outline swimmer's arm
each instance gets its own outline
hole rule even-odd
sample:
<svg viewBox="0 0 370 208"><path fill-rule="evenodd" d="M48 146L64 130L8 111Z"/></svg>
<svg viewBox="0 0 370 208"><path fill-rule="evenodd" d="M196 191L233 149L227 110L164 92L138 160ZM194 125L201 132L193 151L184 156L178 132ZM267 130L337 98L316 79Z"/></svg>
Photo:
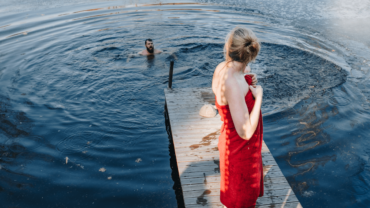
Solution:
<svg viewBox="0 0 370 208"><path fill-rule="evenodd" d="M143 53L139 52L136 54L129 54L127 58L126 62L129 62L131 58L135 57L137 55L143 55L141 54Z"/></svg>
<svg viewBox="0 0 370 208"><path fill-rule="evenodd" d="M178 59L175 53L177 52L163 51L165 52L158 50L161 54L170 54L176 61ZM157 54L157 51L156 52Z"/></svg>
<svg viewBox="0 0 370 208"><path fill-rule="evenodd" d="M234 125L237 132L240 137L248 141L253 135L258 125L259 118L262 101L262 97L256 97L255 104L250 114L249 113L248 108L245 102L242 91L237 83L237 80L233 77L229 77L225 83L225 96L228 103Z"/></svg>

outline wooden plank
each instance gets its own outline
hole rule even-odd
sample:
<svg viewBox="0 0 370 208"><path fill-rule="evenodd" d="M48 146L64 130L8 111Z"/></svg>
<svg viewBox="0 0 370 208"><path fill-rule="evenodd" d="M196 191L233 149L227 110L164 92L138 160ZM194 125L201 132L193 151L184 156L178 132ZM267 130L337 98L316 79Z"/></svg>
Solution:
<svg viewBox="0 0 370 208"><path fill-rule="evenodd" d="M203 154L206 155L211 155L207 153L218 153L218 137L217 139L209 141L197 142L186 141L182 142L183 141L178 141L174 142L174 145L179 149L179 153L181 152L185 152L186 155L181 155L184 156L198 155L197 152L201 152L202 154L201 150L205 150ZM262 147L262 152L265 153L269 152L269 150L267 147L263 146ZM189 149L191 150L193 151L189 151Z"/></svg>
<svg viewBox="0 0 370 208"><path fill-rule="evenodd" d="M200 132L197 133L209 133L207 134L212 133L218 131L220 128L220 126L216 127L217 126L212 127L202 128L193 127L189 126L188 127L184 126L186 127L177 127L173 128L171 127L172 132L176 132L177 136L179 134L185 134L190 131L188 130L193 130L193 129Z"/></svg>
<svg viewBox="0 0 370 208"><path fill-rule="evenodd" d="M179 144L177 155L178 153L180 157L184 157L189 156L202 154L203 155L211 155L215 157L219 157L219 155L218 146L214 145L208 145L208 143L196 143L192 145L188 144L181 144L183 143ZM272 155L266 155L261 159L272 160L274 159ZM270 153L268 148L266 147L262 147L262 154L266 153ZM191 151L188 150L190 149Z"/></svg>
<svg viewBox="0 0 370 208"><path fill-rule="evenodd" d="M185 134L190 131L194 131L207 132L212 133L218 131L220 128L220 126L216 125L214 126L210 126L204 127L197 125L178 125L177 127L173 128L171 128L172 131L176 131L176 133Z"/></svg>
<svg viewBox="0 0 370 208"><path fill-rule="evenodd" d="M198 116L196 117L187 117L186 121L197 122L202 125L205 126L203 125L213 124L211 125L216 124L221 126L222 124L221 118L219 117L209 118L205 118L201 117L198 113ZM173 124L181 123L184 121L178 120L172 120Z"/></svg>
<svg viewBox="0 0 370 208"><path fill-rule="evenodd" d="M179 156L179 160L182 157L189 157L197 155L201 155L207 156L207 155L211 156L215 158L219 158L219 154L218 150L214 149L217 147L215 146L203 146L196 149L192 149L192 151L189 147L183 148L177 148L176 151L176 157ZM270 160L275 161L273 157L270 152L263 152L262 155L262 160L265 161L265 160L268 161Z"/></svg>
<svg viewBox="0 0 370 208"><path fill-rule="evenodd" d="M255 207L257 208L302 208L301 204L297 201L295 202L280 203L276 203L268 205L259 205ZM213 204L212 207L214 206ZM215 207L217 207L216 205Z"/></svg>
<svg viewBox="0 0 370 208"><path fill-rule="evenodd" d="M195 155L189 155L176 157L178 163L186 162L187 163L202 163L202 162L218 160L219 159L218 155L211 155L201 154L201 151L198 155L193 153ZM264 164L269 165L275 165L276 163L272 160L269 161Z"/></svg>
<svg viewBox="0 0 370 208"><path fill-rule="evenodd" d="M204 120L208 119L207 120L210 118L204 118L199 115L199 110L198 112L194 112L194 108L193 111L186 112L182 113L178 113L175 111L173 112L176 112L176 116L173 116L173 121L177 121L179 119L199 119L199 118ZM210 119L214 120L218 120L222 123L221 118L219 114L218 114L213 118Z"/></svg>
<svg viewBox="0 0 370 208"><path fill-rule="evenodd" d="M219 165L219 154L217 146L222 122L219 114L212 118L204 118L199 115L200 108L205 104L214 104L215 98L211 88L190 88L186 89L165 89L165 95L171 128L176 157L183 193L186 208L193 207L223 207L219 199L220 174ZM279 207L296 208L301 206L295 195L270 152L266 144L263 141L262 150L262 157L264 168L264 183L265 195L257 200L257 207Z"/></svg>
<svg viewBox="0 0 370 208"><path fill-rule="evenodd" d="M184 192L184 196L185 195L190 198L193 197L197 197L202 195L206 190L207 195L210 196L219 196L220 194L220 188L218 187L214 187L216 188L208 189L203 189L188 191ZM284 189L272 189L266 190L265 189L263 198L274 196L281 196L294 195L294 191L293 193L290 188L286 188Z"/></svg>
<svg viewBox="0 0 370 208"><path fill-rule="evenodd" d="M205 184L200 184L202 185L196 184L191 184L184 186L182 186L183 192L189 191L202 190L212 189L216 188L219 189L220 187L220 183L216 182L217 183L212 182L208 182ZM271 181L267 181L269 182L264 183L264 188L265 192L269 190L275 190L286 189L290 189L291 187L287 184L283 182L284 183L272 183ZM269 186L266 186L267 185Z"/></svg>
<svg viewBox="0 0 370 208"><path fill-rule="evenodd" d="M214 106L215 101L215 97L204 97L201 99L198 98L197 95L193 95L189 94L187 95L183 95L185 96L181 98L177 98L176 96L176 101L171 100L171 97L172 96L168 96L169 100L168 104L174 105L189 104L196 104L200 103L213 104ZM175 96L172 97L173 98L175 98Z"/></svg>
<svg viewBox="0 0 370 208"><path fill-rule="evenodd" d="M220 174L220 170L218 166L214 166L213 168L208 166L207 166L200 167L191 167L184 170L184 169L179 168L179 172L181 179L184 178L204 178L204 175L209 176L219 176ZM268 174L267 175L267 176L272 178L275 177L284 177L284 176L278 166L272 166L266 169L265 168L264 175Z"/></svg>
<svg viewBox="0 0 370 208"><path fill-rule="evenodd" d="M224 207L221 203L217 204L213 204L209 206L202 205L201 203L196 205L191 204L193 205L188 205L185 207L190 208L211 208L209 207L214 208L224 208Z"/></svg>
<svg viewBox="0 0 370 208"><path fill-rule="evenodd" d="M262 205L257 205L256 208L302 208L301 204L298 202L287 202L289 203L282 204L278 204ZM224 206L220 203L211 203L209 204L204 205L200 204L194 205L193 204L185 206L188 208L224 208Z"/></svg>
<svg viewBox="0 0 370 208"><path fill-rule="evenodd" d="M292 202L298 202L298 200L294 194L293 195L283 196L277 196L263 197L259 197L257 201L256 205L260 206L265 205L276 204L280 204ZM185 204L193 204L195 205L199 203L199 198L202 198L206 200L211 203L220 203L220 198L219 196L215 196L209 195L204 194L203 196L193 197L188 197L184 198Z"/></svg>
<svg viewBox="0 0 370 208"><path fill-rule="evenodd" d="M297 201L293 202L288 202L283 204L279 203L274 203L267 205L256 205L256 208L302 208L301 204ZM204 205L200 203L195 205L196 204L190 204L185 207L190 208L224 208L224 206L220 202L216 203L208 203L204 204Z"/></svg>
<svg viewBox="0 0 370 208"><path fill-rule="evenodd" d="M222 122L217 120L210 120L206 121L194 118L195 119L188 119L187 122L191 122L191 126L199 126L203 128L211 128L215 127L219 129L220 127L221 129ZM180 121L170 123L177 126L176 127L176 128L180 128L176 125L180 125L181 128L183 126L181 125L187 126L190 124L184 123L184 119L178 120Z"/></svg>
<svg viewBox="0 0 370 208"><path fill-rule="evenodd" d="M179 148L178 146L179 151L178 152L180 157L190 155L188 156L195 155L199 155L196 153L198 152L202 152L200 151L204 150L204 155L211 155L218 158L219 157L217 153L218 153L218 147L215 145L210 145L196 144L196 143L191 145L189 144L180 146ZM265 147L262 147L262 153L268 153L269 151L269 149ZM189 151L189 149L191 150L193 151ZM196 150L197 152L195 152Z"/></svg>
<svg viewBox="0 0 370 208"><path fill-rule="evenodd" d="M187 161L193 159L197 159L197 161L210 161L217 160L219 159L219 155L217 150L216 154L211 152L204 152L204 154L202 154L202 150L205 150L203 149L198 150L197 148L196 150L192 150L191 153L181 152L175 152L179 155L178 158L176 158L178 162L191 162L187 165L196 165L196 163L192 164L191 161ZM264 161L270 161L265 163L266 164L272 164L270 163L276 164L272 155L266 155L262 157L263 162ZM191 159L186 159L189 158Z"/></svg>
<svg viewBox="0 0 370 208"><path fill-rule="evenodd" d="M184 135L185 134L179 134L176 132L177 133L171 136L173 136L175 140L185 140L189 138L202 138L210 134L209 131L202 131L204 132L198 131L200 132L188 132L188 133Z"/></svg>
<svg viewBox="0 0 370 208"><path fill-rule="evenodd" d="M210 176L194 178L196 177L187 178L185 177L180 177L181 179L181 183L182 185L189 184L202 184L210 182L211 183L218 182L218 183L220 182L220 178L219 175L212 175ZM287 182L284 176L280 177L270 177L267 175L264 179L264 183L266 184L283 183Z"/></svg>
<svg viewBox="0 0 370 208"><path fill-rule="evenodd" d="M181 169L199 168L203 167L207 168L209 168L205 166L218 166L219 164L219 159L217 158L211 159L198 162L189 161L185 162L187 161L178 162L177 167ZM263 165L265 166L269 165L276 166L278 165L274 162L276 161L264 161L263 159Z"/></svg>

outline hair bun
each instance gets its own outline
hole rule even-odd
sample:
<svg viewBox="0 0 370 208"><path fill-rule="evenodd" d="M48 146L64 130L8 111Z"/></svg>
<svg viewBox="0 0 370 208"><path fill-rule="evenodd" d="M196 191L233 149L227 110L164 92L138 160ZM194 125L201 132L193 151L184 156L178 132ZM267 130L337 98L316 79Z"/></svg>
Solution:
<svg viewBox="0 0 370 208"><path fill-rule="evenodd" d="M252 43L252 41L248 41L250 42L246 42L244 46L247 47L251 45Z"/></svg>
<svg viewBox="0 0 370 208"><path fill-rule="evenodd" d="M253 42L252 47L252 48L256 49L257 47L257 42Z"/></svg>
<svg viewBox="0 0 370 208"><path fill-rule="evenodd" d="M249 50L253 52L257 50L258 44L257 42L253 42L250 47Z"/></svg>

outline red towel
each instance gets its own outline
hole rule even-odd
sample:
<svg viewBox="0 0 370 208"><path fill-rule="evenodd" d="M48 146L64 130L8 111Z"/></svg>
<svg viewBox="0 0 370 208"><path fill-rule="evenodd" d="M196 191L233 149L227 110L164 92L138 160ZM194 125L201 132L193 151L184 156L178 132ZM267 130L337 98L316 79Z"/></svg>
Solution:
<svg viewBox="0 0 370 208"><path fill-rule="evenodd" d="M249 141L243 139L238 135L234 126L228 105L218 105L216 98L216 104L223 123L219 140L218 147L220 155L220 167L221 177L220 198L222 203L228 208L247 208L255 206L257 198L263 196L264 191L263 182L263 169L261 152L262 148L263 132L263 127L262 114L260 111L260 116L257 128ZM255 102L253 95L249 89L245 99L250 114L252 110ZM250 86L252 82L252 77L246 74L245 79Z"/></svg>

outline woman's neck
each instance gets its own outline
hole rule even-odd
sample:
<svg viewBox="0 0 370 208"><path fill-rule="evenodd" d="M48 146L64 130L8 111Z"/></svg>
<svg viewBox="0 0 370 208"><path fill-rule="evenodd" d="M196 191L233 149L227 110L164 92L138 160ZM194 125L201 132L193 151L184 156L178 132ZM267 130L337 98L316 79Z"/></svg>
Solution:
<svg viewBox="0 0 370 208"><path fill-rule="evenodd" d="M240 62L234 61L230 61L228 65L230 65L227 67L231 70L232 70L233 73L237 73L244 74L244 70L246 67L248 65Z"/></svg>

